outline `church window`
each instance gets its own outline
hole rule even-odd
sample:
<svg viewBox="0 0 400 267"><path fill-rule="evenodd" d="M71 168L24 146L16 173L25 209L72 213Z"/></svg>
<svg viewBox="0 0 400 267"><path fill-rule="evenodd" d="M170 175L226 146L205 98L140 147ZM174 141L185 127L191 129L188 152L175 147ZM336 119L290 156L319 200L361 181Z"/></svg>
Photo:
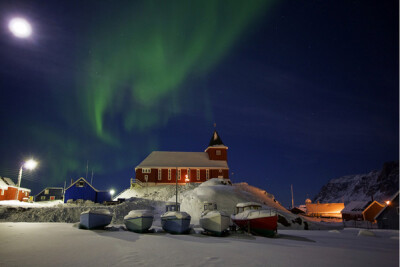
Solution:
<svg viewBox="0 0 400 267"><path fill-rule="evenodd" d="M216 150L216 155L219 156L221 155L221 150Z"/></svg>
<svg viewBox="0 0 400 267"><path fill-rule="evenodd" d="M162 178L162 170L160 169L158 169L158 180L161 180Z"/></svg>
<svg viewBox="0 0 400 267"><path fill-rule="evenodd" d="M222 169L219 169L219 173L222 173Z"/></svg>
<svg viewBox="0 0 400 267"><path fill-rule="evenodd" d="M142 168L142 173L151 173L151 168Z"/></svg>
<svg viewBox="0 0 400 267"><path fill-rule="evenodd" d="M197 180L200 180L200 171L201 170L197 169Z"/></svg>
<svg viewBox="0 0 400 267"><path fill-rule="evenodd" d="M168 180L171 180L171 169L168 169Z"/></svg>
<svg viewBox="0 0 400 267"><path fill-rule="evenodd" d="M181 180L181 169L179 169L178 172L178 180Z"/></svg>
<svg viewBox="0 0 400 267"><path fill-rule="evenodd" d="M209 169L207 169L206 172L206 180L210 179L209 178Z"/></svg>

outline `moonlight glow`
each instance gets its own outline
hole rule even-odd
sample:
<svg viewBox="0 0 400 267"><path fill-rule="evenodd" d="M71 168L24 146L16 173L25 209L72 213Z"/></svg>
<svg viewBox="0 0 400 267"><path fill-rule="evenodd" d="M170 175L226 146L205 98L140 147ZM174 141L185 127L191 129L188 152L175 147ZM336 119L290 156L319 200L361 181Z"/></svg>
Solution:
<svg viewBox="0 0 400 267"><path fill-rule="evenodd" d="M31 26L28 21L22 18L13 18L9 23L9 28L10 30L16 37L21 38L26 38L30 36L32 32L32 30Z"/></svg>

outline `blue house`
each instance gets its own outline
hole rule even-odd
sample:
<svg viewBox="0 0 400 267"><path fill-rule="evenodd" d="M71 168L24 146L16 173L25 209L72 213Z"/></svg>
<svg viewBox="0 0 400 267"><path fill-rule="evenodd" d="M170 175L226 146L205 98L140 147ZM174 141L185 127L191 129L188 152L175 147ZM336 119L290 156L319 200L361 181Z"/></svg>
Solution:
<svg viewBox="0 0 400 267"><path fill-rule="evenodd" d="M79 200L88 200L92 201L96 203L102 203L105 201L110 201L111 199L111 195L109 191L100 191L96 189L89 183L83 178L81 177L67 188L65 189L64 202L64 203L68 203L66 202L71 199L74 201Z"/></svg>

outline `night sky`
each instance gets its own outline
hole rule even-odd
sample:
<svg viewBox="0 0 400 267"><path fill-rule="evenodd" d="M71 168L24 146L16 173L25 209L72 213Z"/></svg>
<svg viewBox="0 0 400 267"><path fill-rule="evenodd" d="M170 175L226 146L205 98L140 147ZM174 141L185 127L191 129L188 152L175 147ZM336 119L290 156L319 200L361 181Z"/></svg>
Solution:
<svg viewBox="0 0 400 267"><path fill-rule="evenodd" d="M63 186L65 181L86 176L86 165L89 161L89 179L93 168L93 185L101 190L114 188L118 192L128 187L135 168L151 151L205 151L213 132L214 124L228 150L228 160L232 182L246 182L270 192L287 207L290 202L290 185L293 184L295 205L302 204L307 197L313 198L328 180L345 175L363 173L382 168L384 161L399 160L399 1L195 1L10 1L0 2L1 29L0 44L0 118L1 122L0 175L17 179L19 167L25 159L33 157L41 163L33 172L24 171L21 186L31 188L33 196L46 186ZM15 38L8 28L9 19L16 16L24 17L32 23L33 33L28 39Z"/></svg>

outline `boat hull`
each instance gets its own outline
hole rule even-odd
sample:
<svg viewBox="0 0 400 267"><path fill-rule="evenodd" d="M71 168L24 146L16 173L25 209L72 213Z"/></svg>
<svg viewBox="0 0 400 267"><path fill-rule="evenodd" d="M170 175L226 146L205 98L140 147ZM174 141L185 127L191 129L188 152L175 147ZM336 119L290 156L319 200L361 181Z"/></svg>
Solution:
<svg viewBox="0 0 400 267"><path fill-rule="evenodd" d="M212 216L207 216L207 213L206 215L201 217L200 220L200 226L206 231L214 235L215 235L219 236L224 234L227 230L230 224L230 217L219 213Z"/></svg>
<svg viewBox="0 0 400 267"><path fill-rule="evenodd" d="M268 237L272 237L276 235L277 229L278 216L276 215L274 216L257 218L249 219L238 219L232 218L233 222L241 229L246 231L250 231L252 234L264 236Z"/></svg>
<svg viewBox="0 0 400 267"><path fill-rule="evenodd" d="M174 234L184 234L189 232L190 230L190 218L177 218L174 216L166 216L168 217L163 217L161 218L161 222L163 230L169 233Z"/></svg>
<svg viewBox="0 0 400 267"><path fill-rule="evenodd" d="M143 216L139 217L126 219L124 219L124 223L127 229L131 231L140 233L147 232L152 225L154 216Z"/></svg>
<svg viewBox="0 0 400 267"><path fill-rule="evenodd" d="M112 219L112 215L99 214L93 213L85 213L80 215L80 227L86 229L98 229L103 228L111 223Z"/></svg>

